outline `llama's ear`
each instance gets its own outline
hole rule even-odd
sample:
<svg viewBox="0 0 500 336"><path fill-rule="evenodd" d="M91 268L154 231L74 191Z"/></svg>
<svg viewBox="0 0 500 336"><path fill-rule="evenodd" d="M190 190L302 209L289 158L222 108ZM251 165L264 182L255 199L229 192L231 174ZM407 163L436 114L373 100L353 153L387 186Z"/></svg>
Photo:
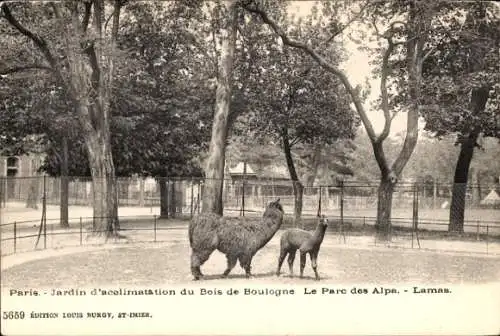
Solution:
<svg viewBox="0 0 500 336"><path fill-rule="evenodd" d="M275 203L279 203L280 202L280 198L278 198Z"/></svg>

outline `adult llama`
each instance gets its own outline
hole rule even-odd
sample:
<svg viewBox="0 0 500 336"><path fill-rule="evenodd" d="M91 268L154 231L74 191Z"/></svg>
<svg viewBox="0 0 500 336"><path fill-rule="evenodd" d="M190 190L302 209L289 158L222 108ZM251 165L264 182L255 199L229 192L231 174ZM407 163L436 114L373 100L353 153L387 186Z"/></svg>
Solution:
<svg viewBox="0 0 500 336"><path fill-rule="evenodd" d="M209 258L213 251L217 250L226 255L227 261L227 266L221 277L227 277L238 261L244 270L247 277L251 276L251 267L252 259L258 251L266 245L280 228L283 220L284 212L279 197L277 200L269 203L266 208L262 217L256 221L243 218L233 219L227 219L214 213L203 213L193 218L190 222L188 231L190 244L192 250L191 257L191 271L195 280L199 280L203 275L201 271L201 267Z"/></svg>

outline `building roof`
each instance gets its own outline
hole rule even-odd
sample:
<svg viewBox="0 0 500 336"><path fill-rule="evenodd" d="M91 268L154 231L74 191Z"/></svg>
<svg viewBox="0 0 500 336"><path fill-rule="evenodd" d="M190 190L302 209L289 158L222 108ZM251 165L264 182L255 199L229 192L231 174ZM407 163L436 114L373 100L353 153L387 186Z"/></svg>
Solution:
<svg viewBox="0 0 500 336"><path fill-rule="evenodd" d="M289 178L289 173L287 167L286 167L282 165L270 165L262 170L261 177L262 178L284 179L288 180Z"/></svg>
<svg viewBox="0 0 500 336"><path fill-rule="evenodd" d="M239 162L236 166L232 168L230 166L228 169L230 175L242 175L246 174L247 175L256 176L256 175L255 171L251 168L249 164L246 164L246 173L244 173L244 164L243 162Z"/></svg>
<svg viewBox="0 0 500 336"><path fill-rule="evenodd" d="M484 204L500 204L500 197L497 191L493 189L492 189L488 195L479 203Z"/></svg>

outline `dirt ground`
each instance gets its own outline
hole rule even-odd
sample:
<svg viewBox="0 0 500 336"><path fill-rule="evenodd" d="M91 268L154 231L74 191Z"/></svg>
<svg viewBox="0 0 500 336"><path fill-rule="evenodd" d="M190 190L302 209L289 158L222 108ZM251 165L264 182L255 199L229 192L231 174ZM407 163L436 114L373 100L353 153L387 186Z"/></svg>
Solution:
<svg viewBox="0 0 500 336"><path fill-rule="evenodd" d="M133 242L92 246L73 247L16 254L2 258L2 286L8 287L15 286L30 287L115 286L179 284L192 282L189 265L190 259L190 250L185 227L168 230L168 236L161 242ZM365 237L351 238L350 244L344 243L342 237L330 235L324 239L318 262L318 267L323 282L346 283L447 283L454 284L496 281L500 278L500 254L477 254L453 251L436 251L402 248L374 244L373 238ZM204 281L216 284L239 282L294 284L298 281L307 282L314 282L313 273L308 261L304 279L293 278L289 276L286 261L283 266L281 277L275 277L280 231L267 246L258 252L252 263L255 277L251 279L245 279L243 270L237 265L228 279L219 278L226 265L225 257L216 251L202 268L207 277ZM294 273L298 274L299 262L296 257Z"/></svg>

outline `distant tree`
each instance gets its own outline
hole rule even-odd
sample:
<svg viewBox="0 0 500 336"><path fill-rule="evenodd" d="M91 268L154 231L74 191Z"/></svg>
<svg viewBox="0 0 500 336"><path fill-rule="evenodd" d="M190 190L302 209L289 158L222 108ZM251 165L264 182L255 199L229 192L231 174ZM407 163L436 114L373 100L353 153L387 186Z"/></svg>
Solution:
<svg viewBox="0 0 500 336"><path fill-rule="evenodd" d="M61 178L60 201L60 225L68 228L68 164L69 160L68 137L78 129L78 122L73 114L67 112L73 108L69 102L63 97L61 88L57 86L56 80L45 72L35 69L25 72L15 72L8 75L4 75L1 81L4 85L1 96L4 103L0 111L0 117L3 121L0 125L0 146L4 155L19 155L42 154L48 151L53 154L60 168L58 174ZM36 206L36 198L39 183L38 179L31 179L31 183L27 206ZM58 146L59 151L54 151L54 144Z"/></svg>
<svg viewBox="0 0 500 336"><path fill-rule="evenodd" d="M115 63L115 82L109 107L111 112L110 125L112 154L115 159L115 176L130 176L134 174L157 177L172 177L201 175L200 168L194 159L204 147L207 141L211 109L206 108L214 99L206 77L211 73L206 71L207 57L203 56L206 47L197 42L198 36L192 33L203 19L201 7L196 3L185 3L177 1L168 4L150 2L129 4L117 43L117 49L120 54ZM34 73L17 72L5 78L8 90L4 94L9 108L0 111L7 123L0 124L0 134L16 146L26 145L18 141L27 135L39 133L44 135L47 156L42 169L54 176L82 176L91 177L91 171L83 135L77 120L67 119L73 115L67 113L72 107L63 90L53 78L38 70ZM64 140L68 145L69 160L66 174L64 170ZM165 196L165 180L161 180L160 188ZM162 215L166 212L165 201L162 196Z"/></svg>
<svg viewBox="0 0 500 336"><path fill-rule="evenodd" d="M446 1L439 1L433 5L435 13L426 43L421 47L426 56L422 65L422 73L420 105L420 113L426 122L424 129L438 138L451 134L456 135L460 151L457 158L453 178L454 183L450 208L450 217L449 232L463 232L464 210L468 177L475 148L481 135L487 137L499 137L497 128L500 91L500 57L498 53L500 38L500 8L492 2L475 1L459 3L452 5ZM407 106L408 89L396 81L399 92L394 98L393 104ZM400 77L404 76L404 71L399 71Z"/></svg>
<svg viewBox="0 0 500 336"><path fill-rule="evenodd" d="M344 87L335 76L323 71L304 54L285 46L276 45L275 37L263 27L256 27L262 31L259 46L254 55L257 72L256 81L249 85L256 94L257 100L252 103L253 110L246 115L246 128L252 130L251 137L270 137L281 144L294 192L294 217L296 225L300 225L304 184L304 180L299 173L300 166L306 166L306 159L312 160L312 170L317 172L319 164L319 154L314 158L306 154L301 158L299 152L306 152L306 149L317 148L316 152L321 152L322 147L334 144L339 138L352 138L359 123L356 114L351 110ZM313 36L312 32L331 22L323 22L321 16L315 15L304 19L305 25L300 25L301 19L293 24L287 16L287 7L283 5L273 7L273 11L290 29L290 33L301 38ZM340 45L333 43L328 47L330 62L337 64L341 61L342 53ZM327 42L325 36L318 35L313 38L311 43L319 44ZM251 22L256 22L254 17ZM291 29L296 26L301 28Z"/></svg>
<svg viewBox="0 0 500 336"><path fill-rule="evenodd" d="M110 113L109 106L114 75L114 64L116 56L116 41L118 36L121 10L124 4L122 0L112 1L111 29L107 30L107 21L105 17L106 4L104 0L89 1L78 1L54 3L25 3L9 4L5 2L1 3L2 16L0 22L2 32L10 36L9 42L17 38L17 43L8 45L9 48L2 48L9 56L6 66L0 70L0 74L7 74L34 68L47 70L62 88L66 97L73 103L74 109L68 110L75 113L84 138L93 180L94 201L93 206L96 219L93 229L95 233L105 232L107 236L117 236L118 223L117 210L117 196L113 161L110 144L110 131L109 127Z"/></svg>
<svg viewBox="0 0 500 336"><path fill-rule="evenodd" d="M453 167L449 162L455 162L458 156L458 152L454 145L455 141L449 136L437 139L428 135L423 135L420 139L415 149L414 154L410 160L404 174L407 177L414 178L418 181L422 181L428 176L432 177L432 180L441 183L451 183L453 175Z"/></svg>
<svg viewBox="0 0 500 336"><path fill-rule="evenodd" d="M420 3L401 1L379 2L357 2L356 4L361 10L346 25L363 15L363 10L368 9L366 18L372 23L378 38L386 44L386 48L380 48L381 56L379 60L377 69L381 79L381 95L380 108L383 112L385 120L384 128L380 135L376 134L364 108L359 90L353 87L344 72L334 63L327 58L321 47L313 44L309 40L297 38L285 30L282 25L270 16L261 1L247 1L245 8L251 12L259 15L265 24L269 25L280 38L284 44L301 50L306 53L326 71L336 76L344 86L351 99L368 134L380 172L380 181L378 197L377 220L376 226L379 237L384 240L390 239L392 197L395 185L412 153L418 138L418 117L422 63L425 57L423 49L434 11L434 7ZM405 140L397 158L392 165L388 163L384 149L384 142L388 137L395 112L391 110L390 97L387 84L392 70L390 59L395 57L402 59L407 75L401 78L408 87L408 98L410 102L407 114L407 130ZM337 21L337 29L332 29L331 35L335 37L347 26ZM330 15L339 11L334 9L339 3L330 3L333 9L329 11L323 11L324 15ZM388 27L384 33L378 33L380 25Z"/></svg>
<svg viewBox="0 0 500 336"><path fill-rule="evenodd" d="M214 114L210 144L205 169L205 187L202 200L202 211L216 213L222 216L223 212L222 196L224 173L226 144L228 132L230 124L229 119L233 85L233 68L239 13L238 15L239 7L237 0L216 2L212 9L212 19L214 29L213 36L213 41L217 56L217 75Z"/></svg>
<svg viewBox="0 0 500 336"><path fill-rule="evenodd" d="M149 176L156 178L160 187L162 216L168 216L168 204L173 205L167 199L167 177L201 176L202 172L196 160L200 151L206 148L209 136L209 127L211 120L211 108L206 108L214 101L207 77L212 73L205 71L207 59L203 54L203 47L196 42L197 36L191 32L201 21L201 7L186 5L180 1L166 4L151 2L129 4L127 16L134 19L124 20L118 42L118 48L125 56L116 63L116 82L110 107L113 115L110 123L112 152L116 162L116 176L129 176L136 174L142 177ZM71 170L74 174L88 176L89 167L80 163L86 161L82 142L76 137L72 141L74 157L81 158ZM56 158L49 156L45 167L51 174L58 174L59 165Z"/></svg>
<svg viewBox="0 0 500 336"><path fill-rule="evenodd" d="M449 134L456 134L460 151L456 163L453 182L454 182L449 217L449 232L463 232L466 189L475 148L481 135L485 137L500 137L498 130L498 111L500 107L500 55L498 51L500 43L500 8L493 2L474 1L460 4L453 9L455 15L439 16L440 24L433 29L430 48L435 51L423 65L424 84L423 88L426 108L421 111L426 121L425 128L438 137Z"/></svg>

